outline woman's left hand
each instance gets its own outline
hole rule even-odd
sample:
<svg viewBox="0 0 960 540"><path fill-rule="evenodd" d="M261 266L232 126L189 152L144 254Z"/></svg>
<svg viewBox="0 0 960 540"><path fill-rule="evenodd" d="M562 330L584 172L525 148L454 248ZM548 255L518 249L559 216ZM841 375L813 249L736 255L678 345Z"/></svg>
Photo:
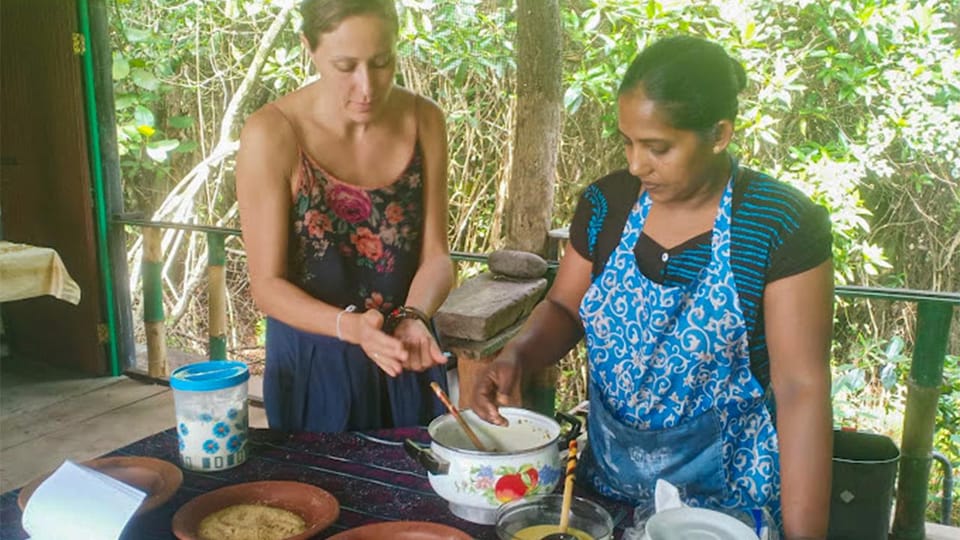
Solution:
<svg viewBox="0 0 960 540"><path fill-rule="evenodd" d="M404 369L417 372L424 371L438 364L445 364L447 361L426 325L420 320L411 318L402 320L395 328L393 335L402 342L408 354L407 359L404 363Z"/></svg>

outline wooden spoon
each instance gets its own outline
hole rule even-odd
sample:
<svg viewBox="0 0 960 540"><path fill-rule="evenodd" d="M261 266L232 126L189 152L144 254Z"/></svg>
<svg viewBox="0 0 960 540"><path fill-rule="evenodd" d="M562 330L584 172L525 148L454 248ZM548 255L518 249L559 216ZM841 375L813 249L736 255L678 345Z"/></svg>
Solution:
<svg viewBox="0 0 960 540"><path fill-rule="evenodd" d="M451 413L477 449L485 452L489 451L462 417L456 407L450 401L443 389L434 381L429 384L437 396L444 405Z"/></svg>
<svg viewBox="0 0 960 540"><path fill-rule="evenodd" d="M561 515L559 527L559 532L550 534L544 537L543 540L577 540L576 536L567 532L569 527L569 515L572 502L575 477L574 473L577 460L577 443L575 438L569 442L569 448L564 489L562 502Z"/></svg>

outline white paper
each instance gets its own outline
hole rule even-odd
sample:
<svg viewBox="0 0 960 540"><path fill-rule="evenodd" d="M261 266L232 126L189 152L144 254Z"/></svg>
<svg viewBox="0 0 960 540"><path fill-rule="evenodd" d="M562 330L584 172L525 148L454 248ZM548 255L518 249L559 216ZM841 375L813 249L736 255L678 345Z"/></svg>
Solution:
<svg viewBox="0 0 960 540"><path fill-rule="evenodd" d="M679 491L674 485L667 481L662 479L657 479L655 486L655 508L656 512L660 512L666 510L685 506L680 498Z"/></svg>
<svg viewBox="0 0 960 540"><path fill-rule="evenodd" d="M63 463L50 477L40 484L29 500L22 516L22 524L25 531L31 536L31 540L58 540L68 538L79 540L117 540L126 525L146 496L143 492L95 470L76 464L68 460Z"/></svg>

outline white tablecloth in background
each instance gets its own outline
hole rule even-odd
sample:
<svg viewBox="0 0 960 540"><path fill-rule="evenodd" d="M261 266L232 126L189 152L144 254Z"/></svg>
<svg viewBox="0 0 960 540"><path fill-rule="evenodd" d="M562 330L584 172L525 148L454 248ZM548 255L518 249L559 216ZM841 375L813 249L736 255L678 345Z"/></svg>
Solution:
<svg viewBox="0 0 960 540"><path fill-rule="evenodd" d="M80 287L70 276L58 253L50 248L0 241L0 302L24 299L39 296L50 295L75 305L79 303L81 298Z"/></svg>

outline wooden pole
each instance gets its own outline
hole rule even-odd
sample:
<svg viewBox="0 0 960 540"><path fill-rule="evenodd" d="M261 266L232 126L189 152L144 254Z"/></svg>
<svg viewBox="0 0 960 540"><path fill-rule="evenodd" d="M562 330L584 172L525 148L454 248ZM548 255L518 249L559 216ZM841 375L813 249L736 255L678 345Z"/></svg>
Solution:
<svg viewBox="0 0 960 540"><path fill-rule="evenodd" d="M949 336L953 307L950 303L928 302L919 302L916 329L916 338L911 366L903 428L895 516L891 538L898 540L921 540L925 538L926 505L940 388L943 382L943 369Z"/></svg>
<svg viewBox="0 0 960 540"><path fill-rule="evenodd" d="M209 339L208 354L210 360L226 360L226 329L227 325L226 308L226 287L224 234L209 231L207 235L208 251L208 329Z"/></svg>
<svg viewBox="0 0 960 540"><path fill-rule="evenodd" d="M544 255L547 247L547 234L550 228L563 103L562 68L562 32L559 0L517 0L517 36L516 40L517 84L516 119L512 163L503 218L506 232L505 247Z"/></svg>
<svg viewBox="0 0 960 540"><path fill-rule="evenodd" d="M162 265L161 230L153 227L145 227L143 231L143 241L144 245L142 269L143 298L144 306L144 323L147 343L148 365L148 372L151 377L161 378L168 375L168 367L166 350L163 301L162 292Z"/></svg>

